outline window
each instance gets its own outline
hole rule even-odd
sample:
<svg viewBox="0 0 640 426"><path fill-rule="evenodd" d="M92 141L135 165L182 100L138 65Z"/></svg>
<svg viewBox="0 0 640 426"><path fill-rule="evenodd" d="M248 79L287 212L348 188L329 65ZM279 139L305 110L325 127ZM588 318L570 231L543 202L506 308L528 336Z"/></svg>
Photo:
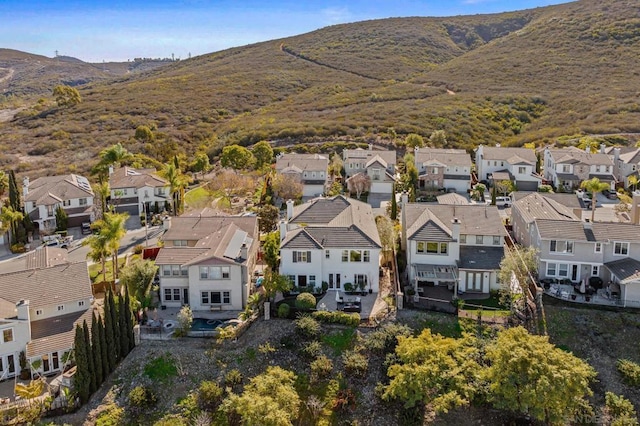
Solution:
<svg viewBox="0 0 640 426"><path fill-rule="evenodd" d="M526 167L522 167L522 166L518 168L518 173L521 174L525 174L526 172Z"/></svg>
<svg viewBox="0 0 640 426"><path fill-rule="evenodd" d="M187 245L187 240L174 240L173 242L173 246L176 247L186 247Z"/></svg>
<svg viewBox="0 0 640 426"><path fill-rule="evenodd" d="M201 302L203 305L222 304L230 304L230 291L210 291L212 292L206 291L202 291L201 294Z"/></svg>
<svg viewBox="0 0 640 426"><path fill-rule="evenodd" d="M370 251L368 250L364 250L363 253L363 262L370 262Z"/></svg>
<svg viewBox="0 0 640 426"><path fill-rule="evenodd" d="M614 254L619 255L627 255L628 251L629 243L623 242L615 242L614 245Z"/></svg>
<svg viewBox="0 0 640 426"><path fill-rule="evenodd" d="M122 188L122 195L128 195L128 188L124 188L123 190Z"/></svg>
<svg viewBox="0 0 640 426"><path fill-rule="evenodd" d="M500 245L500 236L493 236L493 245Z"/></svg>
<svg viewBox="0 0 640 426"><path fill-rule="evenodd" d="M200 279L209 279L213 280L228 279L230 278L230 267L226 266L211 266L207 267L202 265L199 269L200 273Z"/></svg>
<svg viewBox="0 0 640 426"><path fill-rule="evenodd" d="M596 165L595 168L596 173L600 173L600 165Z"/></svg>
<svg viewBox="0 0 640 426"><path fill-rule="evenodd" d="M380 169L376 168L373 168L372 171L372 180L376 180L377 181L381 179Z"/></svg>
<svg viewBox="0 0 640 426"><path fill-rule="evenodd" d="M438 252L439 244L436 242L427 242L427 253L433 253L437 254Z"/></svg>
<svg viewBox="0 0 640 426"><path fill-rule="evenodd" d="M288 279L291 285L294 286L295 286L296 282L295 275L288 275Z"/></svg>
<svg viewBox="0 0 640 426"><path fill-rule="evenodd" d="M164 297L165 301L179 301L181 300L180 295L180 289L178 288L165 288L164 291Z"/></svg>
<svg viewBox="0 0 640 426"><path fill-rule="evenodd" d="M80 198L79 201L79 205L82 206L86 206L87 204L87 198Z"/></svg>
<svg viewBox="0 0 640 426"><path fill-rule="evenodd" d="M551 240L550 243L550 252L561 253L573 253L573 242L571 241L559 240Z"/></svg>
<svg viewBox="0 0 640 426"><path fill-rule="evenodd" d="M41 310L36 310L36 314L37 316L42 315L43 311Z"/></svg>
<svg viewBox="0 0 640 426"><path fill-rule="evenodd" d="M355 274L354 277L354 283L356 286L365 285L366 287L367 281L367 276L363 274Z"/></svg>
<svg viewBox="0 0 640 426"><path fill-rule="evenodd" d="M562 165L562 172L565 173L570 173L570 166L568 165Z"/></svg>
<svg viewBox="0 0 640 426"><path fill-rule="evenodd" d="M433 174L437 174L438 173L438 169L439 168L435 167L433 169Z"/></svg>
<svg viewBox="0 0 640 426"><path fill-rule="evenodd" d="M448 254L448 243L440 242L417 242L417 253L438 254Z"/></svg>
<svg viewBox="0 0 640 426"><path fill-rule="evenodd" d="M597 253L601 253L602 251L602 243L600 242L596 242L594 248L594 252Z"/></svg>
<svg viewBox="0 0 640 426"><path fill-rule="evenodd" d="M63 200L63 206L66 207L70 206L71 204L71 200Z"/></svg>
<svg viewBox="0 0 640 426"><path fill-rule="evenodd" d="M166 195L165 194L165 188L157 188L157 195L162 196Z"/></svg>
<svg viewBox="0 0 640 426"><path fill-rule="evenodd" d="M162 275L165 276L170 276L171 274L171 265L162 265Z"/></svg>
<svg viewBox="0 0 640 426"><path fill-rule="evenodd" d="M342 253L342 262L348 262L349 254L348 250L343 250Z"/></svg>
<svg viewBox="0 0 640 426"><path fill-rule="evenodd" d="M296 263L310 263L311 261L311 251L293 251L293 262Z"/></svg>
<svg viewBox="0 0 640 426"><path fill-rule="evenodd" d="M79 307L81 307L85 305L85 301L79 301L78 304Z"/></svg>
<svg viewBox="0 0 640 426"><path fill-rule="evenodd" d="M350 262L361 262L362 260L362 251L358 250L350 250L349 256L350 260Z"/></svg>
<svg viewBox="0 0 640 426"><path fill-rule="evenodd" d="M326 259L330 259L330 250L325 250L325 257Z"/></svg>
<svg viewBox="0 0 640 426"><path fill-rule="evenodd" d="M64 305L58 305L57 307L57 311L63 311L64 309Z"/></svg>
<svg viewBox="0 0 640 426"><path fill-rule="evenodd" d="M447 243L440 243L440 253L442 254L446 254L448 251L448 247Z"/></svg>
<svg viewBox="0 0 640 426"><path fill-rule="evenodd" d="M460 236L459 242L462 244L466 244L467 235L465 234L461 235Z"/></svg>
<svg viewBox="0 0 640 426"><path fill-rule="evenodd" d="M417 242L417 253L425 253L425 248L426 244L427 243L419 241L421 242Z"/></svg>
<svg viewBox="0 0 640 426"><path fill-rule="evenodd" d="M558 267L558 276L563 277L567 277L568 275L568 265L566 264L559 264Z"/></svg>
<svg viewBox="0 0 640 426"><path fill-rule="evenodd" d="M309 278L308 282L309 286L314 287L315 287L316 281L316 276L314 275L310 275Z"/></svg>
<svg viewBox="0 0 640 426"><path fill-rule="evenodd" d="M199 269L200 273L200 279L208 279L209 275L208 274L208 267L202 267L202 265Z"/></svg>
<svg viewBox="0 0 640 426"><path fill-rule="evenodd" d="M598 276L599 274L599 265L592 265L591 274L593 276Z"/></svg>
<svg viewBox="0 0 640 426"><path fill-rule="evenodd" d="M6 343L11 342L14 340L13 335L13 328L3 329L3 342Z"/></svg>
<svg viewBox="0 0 640 426"><path fill-rule="evenodd" d="M484 239L482 235L476 235L476 244L482 245L483 243L483 239Z"/></svg>

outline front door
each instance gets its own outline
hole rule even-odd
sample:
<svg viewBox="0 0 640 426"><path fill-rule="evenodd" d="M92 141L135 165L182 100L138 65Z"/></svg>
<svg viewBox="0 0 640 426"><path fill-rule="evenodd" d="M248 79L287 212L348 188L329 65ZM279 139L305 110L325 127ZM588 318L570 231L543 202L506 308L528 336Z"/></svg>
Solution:
<svg viewBox="0 0 640 426"><path fill-rule="evenodd" d="M307 283L307 276L305 275L298 275L298 287L305 287L306 289Z"/></svg>
<svg viewBox="0 0 640 426"><path fill-rule="evenodd" d="M572 265L572 270L571 279L574 283L575 282L578 280L578 265Z"/></svg>
<svg viewBox="0 0 640 426"><path fill-rule="evenodd" d="M185 288L184 290L183 288L183 305L188 305L189 303L189 289Z"/></svg>
<svg viewBox="0 0 640 426"><path fill-rule="evenodd" d="M334 276L333 274L329 274L329 281L328 286L329 284L329 289L334 289Z"/></svg>

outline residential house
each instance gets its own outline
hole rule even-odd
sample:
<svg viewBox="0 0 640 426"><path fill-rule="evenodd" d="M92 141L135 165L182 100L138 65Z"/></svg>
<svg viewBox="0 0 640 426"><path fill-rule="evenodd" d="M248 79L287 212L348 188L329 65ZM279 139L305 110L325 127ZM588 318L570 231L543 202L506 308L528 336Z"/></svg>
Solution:
<svg viewBox="0 0 640 426"><path fill-rule="evenodd" d="M280 273L289 277L292 283L298 287L311 289L321 287L323 282L327 283L329 290L343 290L347 283L361 286L375 293L379 292L379 258L382 247L371 206L365 203L341 196L330 198L319 198L295 207L290 200L287 204L286 220L280 224L280 252L281 258Z"/></svg>
<svg viewBox="0 0 640 426"><path fill-rule="evenodd" d="M541 183L542 178L536 171L536 166L538 159L534 150L526 148L514 147L491 147L480 145L476 150L475 162L478 180L483 181L483 180L496 182L504 180L510 180L515 184L518 190L525 191L535 191Z"/></svg>
<svg viewBox="0 0 640 426"><path fill-rule="evenodd" d="M487 294L492 290L498 290L500 286L497 274L504 254L504 239L506 232L497 207L485 205L428 205L416 203L406 203L406 195L403 200L402 213L402 245L406 252L408 277L411 284L419 295L426 293L426 287L442 286L448 288L451 292Z"/></svg>
<svg viewBox="0 0 640 426"><path fill-rule="evenodd" d="M610 184L611 188L615 187L616 179L614 175L613 162L607 154L586 152L575 147L570 147L559 149L547 147L544 152L544 176L546 180L551 181L556 188L560 188L565 191L572 191L580 187L581 182L596 177L601 181Z"/></svg>
<svg viewBox="0 0 640 426"><path fill-rule="evenodd" d="M162 237L164 245L156 257L156 263L159 267L161 305L168 307L178 307L189 305L193 311L226 310L238 311L245 308L248 297L252 291L251 280L259 245L259 235L257 217L218 216L207 216L200 214L187 214L183 216L165 219L165 233Z"/></svg>
<svg viewBox="0 0 640 426"><path fill-rule="evenodd" d="M625 188L629 188L629 176L633 175L637 178L639 178L640 162L640 148L632 147L607 147L601 146L601 151L607 154L614 164L614 173L617 182L622 182Z"/></svg>
<svg viewBox="0 0 640 426"><path fill-rule="evenodd" d="M583 211L583 207L577 194L573 193L540 192L539 195L549 200L552 200L561 205L571 210L574 215L579 219L582 217ZM515 191L510 194L513 203L532 194L531 192L523 191Z"/></svg>
<svg viewBox="0 0 640 426"><path fill-rule="evenodd" d="M392 194L395 177L396 152L391 150L374 150L370 144L368 150L358 149L345 149L343 152L343 163L347 180L360 173L368 175L370 179L371 183L370 193L383 194Z"/></svg>
<svg viewBox="0 0 640 426"><path fill-rule="evenodd" d="M317 154L307 154L285 153L279 155L276 160L276 170L279 174L292 176L302 183L303 187L303 197L312 197L324 194L328 188L328 171L329 159L327 155Z"/></svg>
<svg viewBox="0 0 640 426"><path fill-rule="evenodd" d="M26 176L23 181L23 198L25 211L42 233L52 233L56 228L56 211L58 207L62 207L68 216L68 227L79 227L84 222L90 222L94 220L94 193L87 179L81 175L70 174L65 175L42 177L31 181Z"/></svg>
<svg viewBox="0 0 640 426"><path fill-rule="evenodd" d="M419 189L438 189L445 188L448 190L452 189L459 193L467 193L470 188L472 161L470 156L465 150L459 149L417 148L414 149L414 160L419 176Z"/></svg>
<svg viewBox="0 0 640 426"><path fill-rule="evenodd" d="M581 209L577 209L572 203L569 207L560 201L567 199L557 197L561 194L541 193L535 192L529 193L524 196L516 191L511 209L511 222L513 229L513 237L515 241L522 245L527 246L531 245L534 238L534 229L531 225L538 219L544 219L569 222L574 221L580 221L581 217ZM563 194L576 199L575 194Z"/></svg>
<svg viewBox="0 0 640 426"><path fill-rule="evenodd" d="M133 216L137 216L145 213L154 212L158 213L171 208L171 196L169 183L163 178L158 175L155 169L136 169L126 166L115 169L109 168L110 204L112 204L117 212L126 212Z"/></svg>
<svg viewBox="0 0 640 426"><path fill-rule="evenodd" d="M65 250L44 247L28 253L23 257L10 261L11 265L3 264L3 273L0 273L0 380L11 378L20 374L19 356L23 351L28 362L39 366L37 372L44 375L54 374L63 370L66 356L73 347L76 325L82 325L84 320L91 326L92 305L93 297L86 262L67 263Z"/></svg>

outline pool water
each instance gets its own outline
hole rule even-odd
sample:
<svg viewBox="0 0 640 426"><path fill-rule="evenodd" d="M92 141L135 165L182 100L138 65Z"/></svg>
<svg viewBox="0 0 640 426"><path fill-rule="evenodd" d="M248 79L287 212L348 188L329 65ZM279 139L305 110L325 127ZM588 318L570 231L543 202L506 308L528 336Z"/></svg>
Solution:
<svg viewBox="0 0 640 426"><path fill-rule="evenodd" d="M191 331L208 331L215 330L219 326L223 324L223 321L219 320L211 319L198 318L194 318L191 327Z"/></svg>

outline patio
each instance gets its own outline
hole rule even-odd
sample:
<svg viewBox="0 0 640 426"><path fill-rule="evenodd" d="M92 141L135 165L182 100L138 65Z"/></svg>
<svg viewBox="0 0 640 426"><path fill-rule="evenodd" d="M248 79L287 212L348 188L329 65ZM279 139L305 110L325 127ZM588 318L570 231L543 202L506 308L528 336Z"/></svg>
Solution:
<svg viewBox="0 0 640 426"><path fill-rule="evenodd" d="M328 291L318 303L316 308L319 310L336 311L353 312L357 312L357 298L359 298L359 311L361 319L368 320L378 311L378 306L376 306L376 302L378 299L378 293L365 294L367 296L359 295L347 295L341 291ZM342 297L342 303L338 302L338 296ZM386 306L385 302L381 300L379 301Z"/></svg>
<svg viewBox="0 0 640 426"><path fill-rule="evenodd" d="M576 286L572 284L553 284L545 289L544 293L553 298L579 304L585 304L621 307L622 303L620 299L619 287L616 288L610 287L594 290L592 294L588 294L592 292L586 292L583 294L576 290Z"/></svg>

